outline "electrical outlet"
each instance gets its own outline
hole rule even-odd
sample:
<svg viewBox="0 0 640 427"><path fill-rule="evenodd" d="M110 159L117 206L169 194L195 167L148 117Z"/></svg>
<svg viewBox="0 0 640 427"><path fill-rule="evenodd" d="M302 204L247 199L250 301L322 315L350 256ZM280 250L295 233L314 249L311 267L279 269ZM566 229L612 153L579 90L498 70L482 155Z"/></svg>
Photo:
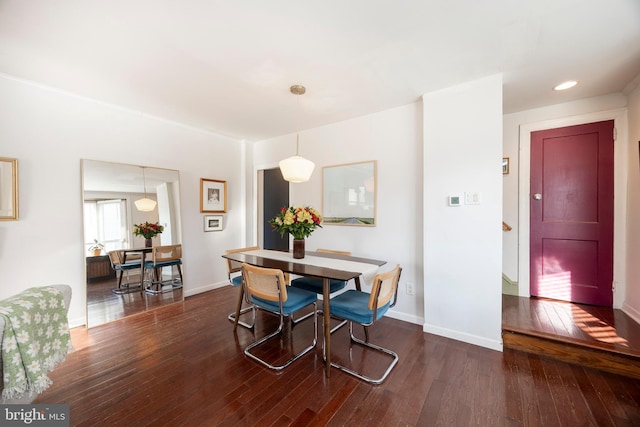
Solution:
<svg viewBox="0 0 640 427"><path fill-rule="evenodd" d="M406 291L407 295L414 295L415 293L415 291L413 283L406 282Z"/></svg>

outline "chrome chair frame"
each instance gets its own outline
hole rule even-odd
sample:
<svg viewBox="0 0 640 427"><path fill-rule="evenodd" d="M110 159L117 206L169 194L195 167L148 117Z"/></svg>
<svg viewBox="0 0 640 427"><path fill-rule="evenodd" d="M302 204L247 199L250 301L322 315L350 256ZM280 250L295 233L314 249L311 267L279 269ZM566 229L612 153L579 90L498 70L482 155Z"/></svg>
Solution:
<svg viewBox="0 0 640 427"><path fill-rule="evenodd" d="M248 329L253 329L255 325L255 317L256 319L255 307L251 304L243 308L242 306L243 300L243 289L242 264L236 261L226 259L229 282L233 286L240 287L236 311L228 314L227 319L234 323L234 332L238 325L242 326ZM255 250L259 249L258 245L249 247L226 250L225 254ZM251 323L240 320L240 316L250 312L252 313L252 319ZM231 276L236 273L240 273L241 274L234 277Z"/></svg>
<svg viewBox="0 0 640 427"><path fill-rule="evenodd" d="M258 309L275 314L279 316L279 324L277 329L273 332L259 339L245 348L244 353L246 356L271 369L279 371L285 368L298 359L311 351L317 344L317 316L313 316L314 322L314 337L312 343L280 365L274 365L259 357L250 352L251 350L259 346L269 340L279 336L282 331L285 324L285 317L289 317L293 312L285 314L284 304L288 298L286 288L288 288L283 272L280 270L251 266L245 263L242 268L244 292L247 303L252 304ZM279 310L277 312L261 305L259 299L252 299L254 296L250 274L273 275L277 287L278 303ZM314 313L317 307L317 295L313 292L296 289L296 292L303 292L314 296L313 302L302 306L313 305ZM263 295L259 294L258 298L267 298ZM274 300L268 300L274 302Z"/></svg>
<svg viewBox="0 0 640 427"><path fill-rule="evenodd" d="M377 378L372 378L345 366L339 364L332 361L331 366L372 384L381 384L387 377L399 360L398 354L390 350L374 344L370 343L367 336L366 340L358 339L353 333L353 326L354 320L348 319L339 315L334 316L345 319L349 324L349 328L350 342L366 347L391 357L391 361L387 368L381 377ZM398 285L402 269L398 264L394 269L387 272L376 275L369 299L369 304L368 308L372 311L372 321L367 323L355 322L364 326L365 328L374 324L378 318L378 310L381 306L379 300L380 292L382 284L386 280L393 280L391 295L388 302L384 302L383 306L389 304L385 311L394 306L397 300ZM332 329L331 333L343 326L342 323L339 327ZM326 361L326 357L323 344L323 357ZM357 291L348 291L351 292L359 292ZM334 315L332 310L332 317Z"/></svg>
<svg viewBox="0 0 640 427"><path fill-rule="evenodd" d="M131 286L129 279L129 270L140 269L140 274L142 274L142 253L136 253L141 257L132 262L124 262L123 251L124 250L119 249L115 250L112 250L108 252L109 259L112 267L115 271L119 271L118 287L111 290L113 293L119 295L136 292L142 292L143 289L142 285ZM126 282L124 288L122 285L122 279L124 274L126 277Z"/></svg>
<svg viewBox="0 0 640 427"><path fill-rule="evenodd" d="M183 279L181 267L182 251L182 244L175 245L165 245L153 247L151 254L151 259L145 261L145 271L151 276L146 282L145 292L153 294L157 294L172 291L183 287ZM166 267L172 268L176 267L179 274L179 278L174 278L172 273L171 282L163 281L159 272ZM164 290L163 287L168 284L172 285L170 290ZM151 288L155 285L156 289ZM168 253L168 257L164 255Z"/></svg>

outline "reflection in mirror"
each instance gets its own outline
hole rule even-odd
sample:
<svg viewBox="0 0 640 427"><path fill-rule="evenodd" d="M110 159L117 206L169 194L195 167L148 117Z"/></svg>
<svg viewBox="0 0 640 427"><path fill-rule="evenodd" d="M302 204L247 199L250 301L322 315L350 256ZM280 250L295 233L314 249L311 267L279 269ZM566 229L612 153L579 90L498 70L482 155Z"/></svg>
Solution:
<svg viewBox="0 0 640 427"><path fill-rule="evenodd" d="M151 261L152 247L176 245L181 245L179 172L174 170L82 159L84 238L87 286L87 327L92 327L127 316L183 300L180 265L161 268L156 270L141 268L143 261ZM157 203L143 211L135 205L142 199L149 199ZM161 232L149 231L144 227L133 227L144 223L159 224Z"/></svg>

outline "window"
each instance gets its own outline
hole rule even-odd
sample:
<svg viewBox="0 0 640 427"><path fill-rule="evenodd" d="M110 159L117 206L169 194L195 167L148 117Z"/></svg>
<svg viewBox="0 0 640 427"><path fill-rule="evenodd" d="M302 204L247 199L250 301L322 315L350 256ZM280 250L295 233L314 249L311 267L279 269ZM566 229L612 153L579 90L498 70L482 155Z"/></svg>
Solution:
<svg viewBox="0 0 640 427"><path fill-rule="evenodd" d="M85 225L85 245L87 249L94 243L94 239L104 244L105 248L105 252L129 247L128 243L128 239L126 215L126 201L123 199L115 199L111 200L105 200L85 201L84 205Z"/></svg>

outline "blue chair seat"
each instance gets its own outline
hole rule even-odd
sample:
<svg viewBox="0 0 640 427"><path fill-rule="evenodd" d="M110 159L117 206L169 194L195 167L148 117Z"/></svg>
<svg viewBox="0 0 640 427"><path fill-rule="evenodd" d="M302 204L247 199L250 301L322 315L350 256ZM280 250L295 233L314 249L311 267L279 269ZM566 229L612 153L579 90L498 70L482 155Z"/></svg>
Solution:
<svg viewBox="0 0 640 427"><path fill-rule="evenodd" d="M232 278L231 277L230 283L234 286L238 287L242 285L242 276L240 275L241 276L236 276Z"/></svg>
<svg viewBox="0 0 640 427"><path fill-rule="evenodd" d="M129 262L122 264L118 264L114 266L114 270L124 270L122 271L129 270L139 268L141 267L141 263L139 262Z"/></svg>
<svg viewBox="0 0 640 427"><path fill-rule="evenodd" d="M358 323L367 325L373 322L373 311L367 308L371 294L355 290L349 290L331 299L330 304L330 311L331 315ZM376 320L380 319L386 312L389 307L389 302L385 305L378 308Z"/></svg>
<svg viewBox="0 0 640 427"><path fill-rule="evenodd" d="M291 281L291 286L313 292L317 294L323 294L322 279L313 278L307 277L301 277ZM336 292L342 289L346 286L346 282L338 280L330 280L330 293Z"/></svg>
<svg viewBox="0 0 640 427"><path fill-rule="evenodd" d="M287 300L283 304L283 314L288 315L303 308L304 307L313 303L317 300L317 295L314 293L291 287L287 287ZM251 302L264 309L274 312L279 313L280 311L279 303L262 299L262 298L251 296Z"/></svg>

